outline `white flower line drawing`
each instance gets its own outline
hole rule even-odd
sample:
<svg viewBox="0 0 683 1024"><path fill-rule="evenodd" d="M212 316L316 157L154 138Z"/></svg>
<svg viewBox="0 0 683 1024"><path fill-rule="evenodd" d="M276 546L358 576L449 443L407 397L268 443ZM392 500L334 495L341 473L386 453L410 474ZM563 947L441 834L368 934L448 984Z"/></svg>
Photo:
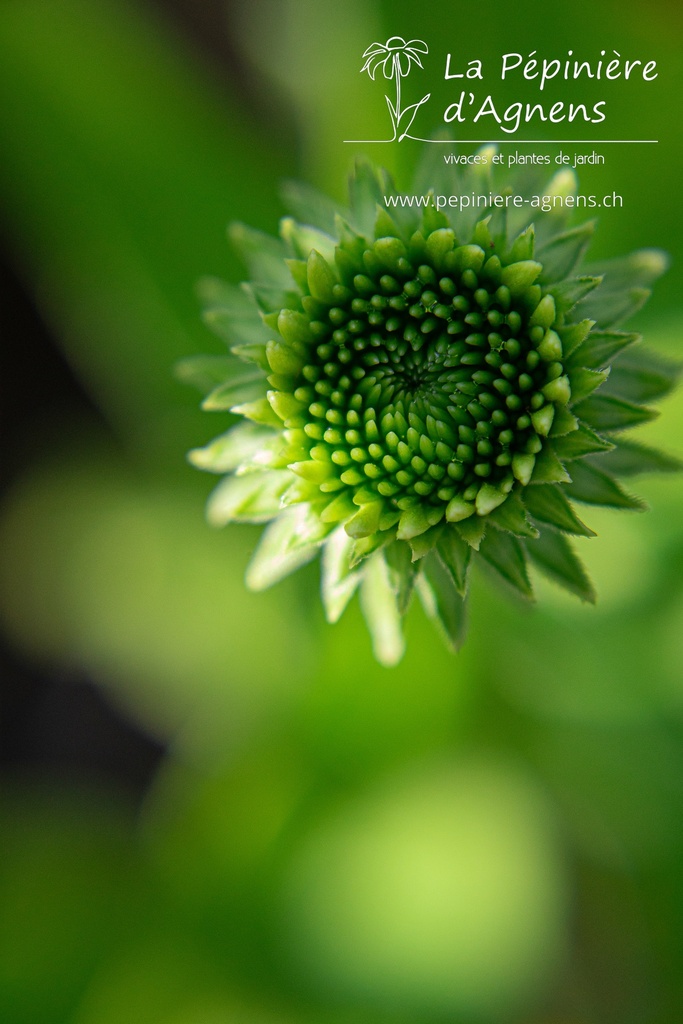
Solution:
<svg viewBox="0 0 683 1024"><path fill-rule="evenodd" d="M389 96L385 95L392 123L393 138L385 141L402 141L409 136L409 132L419 107L430 98L431 93L427 93L420 101L401 109L401 79L409 74L413 62L423 69L420 54L428 54L428 46L423 40L415 39L406 42L402 37L392 36L384 43L374 42L364 52L365 63L361 69L361 74L366 71L374 82L379 67L383 69L384 76L387 80L396 79L396 101L393 105ZM407 116L407 121L400 133L401 123Z"/></svg>

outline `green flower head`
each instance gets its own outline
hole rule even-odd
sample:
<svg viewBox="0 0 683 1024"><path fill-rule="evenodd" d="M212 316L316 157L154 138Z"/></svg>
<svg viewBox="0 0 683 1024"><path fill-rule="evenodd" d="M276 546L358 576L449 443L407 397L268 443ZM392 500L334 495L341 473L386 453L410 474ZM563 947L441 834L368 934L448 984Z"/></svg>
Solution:
<svg viewBox="0 0 683 1024"><path fill-rule="evenodd" d="M186 361L183 373L210 388L203 407L232 412L241 420L213 442L189 455L195 466L226 475L208 502L210 522L269 522L246 576L249 587L263 589L322 553L322 600L329 621L336 621L357 588L379 660L391 665L403 654L401 624L414 589L454 650L464 641L469 565L478 558L508 587L530 599L529 562L585 601L594 601L594 591L568 537L594 535L577 513L573 502L636 510L645 507L617 479L640 472L678 468L673 460L621 438L622 432L655 415L646 405L671 389L676 370L640 348L638 335L615 329L644 303L667 262L661 252L647 249L599 267L580 268L595 225L566 226L575 175L561 170L542 191L542 207L503 205L487 211L402 205L388 175L361 161L351 179L349 209L342 210L308 187L289 185L285 196L295 216L282 220L279 240L237 224L230 231L252 278L238 289L212 280L204 284L207 322L229 341L230 357ZM416 195L500 194L490 176L490 160L459 174L440 166L430 147L414 186ZM515 195L529 189L522 178L511 184Z"/></svg>

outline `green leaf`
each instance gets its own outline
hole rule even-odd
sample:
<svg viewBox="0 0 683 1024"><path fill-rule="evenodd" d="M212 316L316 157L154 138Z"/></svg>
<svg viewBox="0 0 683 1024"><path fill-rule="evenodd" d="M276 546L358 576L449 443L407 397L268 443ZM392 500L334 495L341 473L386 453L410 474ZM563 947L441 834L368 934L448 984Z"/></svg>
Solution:
<svg viewBox="0 0 683 1024"><path fill-rule="evenodd" d="M442 533L437 545L437 553L451 575L455 588L462 597L466 596L468 585L468 572L471 559L472 548L459 534L455 528L449 526Z"/></svg>
<svg viewBox="0 0 683 1024"><path fill-rule="evenodd" d="M337 622L361 581L362 573L351 568L351 557L354 541L347 534L343 527L337 527L324 543L321 562L321 595L327 621L331 623Z"/></svg>
<svg viewBox="0 0 683 1024"><path fill-rule="evenodd" d="M193 386L205 396L228 379L235 375L236 371L243 370L243 366L237 358L229 356L191 356L178 362L174 368L176 378L183 383Z"/></svg>
<svg viewBox="0 0 683 1024"><path fill-rule="evenodd" d="M630 495L624 491L613 477L589 464L578 462L573 466L572 483L566 487L566 491L575 499L585 503L638 511L643 511L647 509L647 504L641 499Z"/></svg>
<svg viewBox="0 0 683 1024"><path fill-rule="evenodd" d="M480 554L500 575L503 579L526 598L533 598L533 593L528 576L524 551L519 541L509 534L493 530L488 532L479 549Z"/></svg>
<svg viewBox="0 0 683 1024"><path fill-rule="evenodd" d="M581 367L577 367L568 374L571 390L571 397L570 404L572 407L589 396L608 379L609 373Z"/></svg>
<svg viewBox="0 0 683 1024"><path fill-rule="evenodd" d="M583 565L573 550L567 538L560 534L545 529L537 539L526 542L526 549L529 557L536 566L552 580L585 601L594 603L596 598L595 591Z"/></svg>
<svg viewBox="0 0 683 1024"><path fill-rule="evenodd" d="M265 397L268 387L266 379L259 370L243 372L240 376L236 376L220 385L208 394L202 403L202 408L207 411L229 411L240 405L257 401Z"/></svg>
<svg viewBox="0 0 683 1024"><path fill-rule="evenodd" d="M387 668L397 664L403 656L405 646L402 630L402 617L399 610L396 593L391 581L388 566L380 550L367 560L363 571L360 592L361 607L371 635L374 654L378 661Z"/></svg>
<svg viewBox="0 0 683 1024"><path fill-rule="evenodd" d="M616 476L627 476L664 472L680 472L683 468L683 460L644 445L630 441L619 440L614 448L599 460L599 466Z"/></svg>
<svg viewBox="0 0 683 1024"><path fill-rule="evenodd" d="M465 640L467 629L467 610L466 601L457 590L451 573L437 556L433 552L421 562L421 571L417 581L417 588L427 615L435 621L449 648L455 652L461 647Z"/></svg>
<svg viewBox="0 0 683 1024"><path fill-rule="evenodd" d="M265 427L249 422L241 422L203 447L188 452L188 460L197 468L216 473L227 473L249 464L261 470L268 467L270 461L275 459L282 446L282 440L280 435Z"/></svg>
<svg viewBox="0 0 683 1024"><path fill-rule="evenodd" d="M540 283L547 284L564 280L571 274L580 262L590 243L595 229L595 222L591 221L555 237L538 250L537 257L543 266L543 272L540 279Z"/></svg>
<svg viewBox="0 0 683 1024"><path fill-rule="evenodd" d="M584 536L595 536L594 532L587 527L577 516L565 493L565 487L551 484L529 487L524 491L524 499L531 516L540 522L567 533Z"/></svg>
<svg viewBox="0 0 683 1024"><path fill-rule="evenodd" d="M287 471L266 471L261 473L249 473L239 476L231 476L222 481L215 489L209 498L206 512L208 521L214 526L222 526L230 522L264 523L272 519L281 511L280 499L292 480L291 474Z"/></svg>
<svg viewBox="0 0 683 1024"><path fill-rule="evenodd" d="M585 341L575 349L567 361L567 366L581 366L594 369L599 369L610 365L613 359L626 348L639 340L640 336L636 333L631 333L616 331L591 331Z"/></svg>
<svg viewBox="0 0 683 1024"><path fill-rule="evenodd" d="M313 559L331 528L321 523L318 516L305 504L299 504L280 512L276 519L265 530L247 569L246 584L252 590L259 591L268 588Z"/></svg>
<svg viewBox="0 0 683 1024"><path fill-rule="evenodd" d="M583 421L598 431L619 431L652 420L658 415L657 411L647 408L607 395L594 395L574 408L575 414Z"/></svg>
<svg viewBox="0 0 683 1024"><path fill-rule="evenodd" d="M553 446L558 457L565 461L580 458L587 455L603 452L608 452L614 447L611 442L601 437L589 428L583 425L576 430L553 440Z"/></svg>

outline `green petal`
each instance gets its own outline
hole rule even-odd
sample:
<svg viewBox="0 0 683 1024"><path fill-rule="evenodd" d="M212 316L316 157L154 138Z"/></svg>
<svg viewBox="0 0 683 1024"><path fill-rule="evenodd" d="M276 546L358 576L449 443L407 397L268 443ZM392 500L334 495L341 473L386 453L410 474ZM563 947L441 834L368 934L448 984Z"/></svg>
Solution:
<svg viewBox="0 0 683 1024"><path fill-rule="evenodd" d="M572 460L588 455L603 452L609 452L614 446L611 442L602 437L583 424L576 430L553 440L553 446L558 457L562 460Z"/></svg>
<svg viewBox="0 0 683 1024"><path fill-rule="evenodd" d="M403 542L397 541L389 544L384 548L384 556L388 568L390 581L396 595L397 605L400 614L404 615L408 609L417 572L417 568L412 559L410 547Z"/></svg>
<svg viewBox="0 0 683 1024"><path fill-rule="evenodd" d="M327 620L331 623L337 622L361 581L362 573L351 569L351 555L354 543L343 528L339 526L324 543L322 552L321 595Z"/></svg>
<svg viewBox="0 0 683 1024"><path fill-rule="evenodd" d="M241 422L212 441L205 447L194 449L188 453L188 460L197 468L216 473L227 473L235 470L244 464L257 468L267 468L282 446L281 437L270 429L249 422Z"/></svg>
<svg viewBox="0 0 683 1024"><path fill-rule="evenodd" d="M398 606L396 593L391 581L389 571L381 550L368 559L363 570L360 592L361 607L371 636L374 654L378 661L386 667L392 667L400 661L404 653L405 644L402 632L402 618Z"/></svg>
<svg viewBox="0 0 683 1024"><path fill-rule="evenodd" d="M617 476L633 476L643 474L666 472L678 472L683 470L683 460L635 442L620 439L612 451L600 459L600 466Z"/></svg>
<svg viewBox="0 0 683 1024"><path fill-rule="evenodd" d="M257 282L266 282L272 286L287 290L294 289L294 282L284 261L290 255L282 242L278 239L236 221L229 228L229 238L248 269L250 277Z"/></svg>
<svg viewBox="0 0 683 1024"><path fill-rule="evenodd" d="M575 499L585 503L638 511L643 511L647 509L647 504L641 499L631 495L624 491L613 477L584 462L577 462L572 468L572 483L566 487L566 491Z"/></svg>
<svg viewBox="0 0 683 1024"><path fill-rule="evenodd" d="M600 277L582 276L577 278L567 280L552 286L549 290L550 294L554 297L558 311L564 314L568 313L582 300L601 284ZM590 318L590 314L582 310L581 317Z"/></svg>
<svg viewBox="0 0 683 1024"><path fill-rule="evenodd" d="M608 366L618 354L638 340L640 336L636 333L630 333L615 331L592 331L585 341L573 352L568 361L569 366L579 366L597 369Z"/></svg>
<svg viewBox="0 0 683 1024"><path fill-rule="evenodd" d="M417 589L427 614L436 623L448 646L454 652L458 650L464 642L467 630L467 612L466 601L457 590L451 574L435 554L430 554L421 563L421 571L417 581Z"/></svg>
<svg viewBox="0 0 683 1024"><path fill-rule="evenodd" d="M570 403L572 407L589 396L608 379L610 373L579 367L568 374L571 391L571 401Z"/></svg>
<svg viewBox="0 0 683 1024"><path fill-rule="evenodd" d="M459 534L456 528L448 527L442 532L437 545L437 553L451 575L455 588L462 597L466 596L468 585L468 572L471 559L472 548Z"/></svg>
<svg viewBox="0 0 683 1024"><path fill-rule="evenodd" d="M681 366L650 352L637 348L627 353L614 369L603 391L635 403L656 401L669 393L674 388L681 373Z"/></svg>
<svg viewBox="0 0 683 1024"><path fill-rule="evenodd" d="M344 216L348 215L336 203L327 196L313 187L303 182L289 180L282 183L280 190L283 201L286 207L296 218L300 223L313 226L330 235L334 234L335 216L340 213Z"/></svg>
<svg viewBox="0 0 683 1024"><path fill-rule="evenodd" d="M475 550L479 550L481 542L486 532L487 522L487 517L474 516L454 524L455 528L460 536Z"/></svg>
<svg viewBox="0 0 683 1024"><path fill-rule="evenodd" d="M594 603L596 598L595 591L583 565L574 552L568 539L560 534L545 529L537 539L526 542L526 550L533 563L555 582L585 601Z"/></svg>
<svg viewBox="0 0 683 1024"><path fill-rule="evenodd" d="M564 492L564 487L549 485L532 486L524 490L524 500L531 516L540 522L567 533L584 536L595 536L594 532L587 527L577 516Z"/></svg>
<svg viewBox="0 0 683 1024"><path fill-rule="evenodd" d="M316 228L300 224L291 218L283 218L280 224L280 233L282 238L289 246L298 259L307 260L312 250L316 250L328 261L334 261L336 239L329 233L321 231Z"/></svg>
<svg viewBox="0 0 683 1024"><path fill-rule="evenodd" d="M591 242L595 227L595 222L591 221L585 224L575 228L553 238L537 251L537 256L544 269L540 278L541 283L550 284L566 279L577 267Z"/></svg>
<svg viewBox="0 0 683 1024"><path fill-rule="evenodd" d="M531 485L569 482L571 478L550 444L546 444L542 450L536 457L534 470L530 481Z"/></svg>
<svg viewBox="0 0 683 1024"><path fill-rule="evenodd" d="M266 529L247 569L246 582L250 589L258 591L268 588L311 560L315 557L330 527L325 527L307 505L301 504L280 512L277 518Z"/></svg>
<svg viewBox="0 0 683 1024"><path fill-rule="evenodd" d="M488 532L479 549L480 554L499 574L510 586L527 598L533 598L533 593L527 571L524 551L519 541L512 535L493 530Z"/></svg>
<svg viewBox="0 0 683 1024"><path fill-rule="evenodd" d="M267 522L277 516L281 509L280 500L282 495L291 482L291 475L286 471L268 471L261 473L250 473L240 476L231 476L222 481L210 496L207 505L207 517L212 526L221 526L234 521L257 523Z"/></svg>
<svg viewBox="0 0 683 1024"><path fill-rule="evenodd" d="M268 385L264 376L258 369L245 372L223 383L208 394L202 403L202 408L207 411L227 411L246 403L257 402L260 398L265 398Z"/></svg>
<svg viewBox="0 0 683 1024"><path fill-rule="evenodd" d="M597 431L619 431L652 420L658 415L657 411L606 395L595 395L576 406L573 410L579 418Z"/></svg>
<svg viewBox="0 0 683 1024"><path fill-rule="evenodd" d="M508 497L504 504L492 512L488 518L491 523L500 530L506 531L520 537L528 537L532 538L538 536L538 531L529 520L526 508L519 492L514 490Z"/></svg>
<svg viewBox="0 0 683 1024"><path fill-rule="evenodd" d="M236 357L228 356L192 356L179 361L174 368L176 378L183 383L193 386L205 396L245 368Z"/></svg>

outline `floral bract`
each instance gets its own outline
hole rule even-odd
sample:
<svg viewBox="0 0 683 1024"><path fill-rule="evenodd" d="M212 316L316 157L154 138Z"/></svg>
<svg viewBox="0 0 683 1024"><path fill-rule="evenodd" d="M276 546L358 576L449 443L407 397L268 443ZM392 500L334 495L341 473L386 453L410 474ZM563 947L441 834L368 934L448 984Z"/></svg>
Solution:
<svg viewBox="0 0 683 1024"><path fill-rule="evenodd" d="M351 180L349 210L341 210L306 186L288 186L287 197L296 217L283 219L278 240L237 224L230 232L249 269L251 281L237 289L212 280L204 284L207 321L227 339L232 355L226 359L186 360L183 373L210 388L204 408L231 411L243 420L190 459L202 469L228 474L209 500L211 522L270 522L246 576L251 588L265 588L322 552L322 598L329 621L338 619L357 587L379 660L393 664L404 652L400 625L414 588L453 649L463 641L470 562L478 558L511 588L529 599L528 561L583 600L594 601L593 588L567 537L593 535L574 509L574 502L637 510L644 506L617 479L644 471L677 469L675 460L622 439L622 432L654 415L646 405L671 389L675 369L640 349L638 335L615 329L642 305L667 263L662 253L647 249L596 268L579 269L593 232L593 221L568 229L566 197L576 189L573 173L562 170L542 191L544 208L500 208L482 218L474 209L438 211L433 204L402 207L389 177L360 161ZM486 167L476 165L457 177L429 153L415 183L416 194L497 194ZM522 195L526 183L518 179L513 190Z"/></svg>

